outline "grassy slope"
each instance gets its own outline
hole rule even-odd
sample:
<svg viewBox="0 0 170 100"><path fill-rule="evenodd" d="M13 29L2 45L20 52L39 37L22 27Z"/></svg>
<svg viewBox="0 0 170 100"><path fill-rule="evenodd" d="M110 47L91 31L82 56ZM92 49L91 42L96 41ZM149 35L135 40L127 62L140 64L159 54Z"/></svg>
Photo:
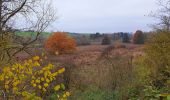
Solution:
<svg viewBox="0 0 170 100"><path fill-rule="evenodd" d="M16 35L29 37L30 36L36 36L36 32L16 32ZM43 32L41 33L43 37L47 37L52 33L47 32Z"/></svg>
<svg viewBox="0 0 170 100"><path fill-rule="evenodd" d="M15 32L16 35L24 37L32 37L36 36L36 32ZM89 38L90 37L89 34L83 34L79 33L81 34L77 33L69 33L68 35L76 39L79 39L80 37L85 36ZM42 37L47 38L53 33L48 32L42 32L40 36L44 36Z"/></svg>

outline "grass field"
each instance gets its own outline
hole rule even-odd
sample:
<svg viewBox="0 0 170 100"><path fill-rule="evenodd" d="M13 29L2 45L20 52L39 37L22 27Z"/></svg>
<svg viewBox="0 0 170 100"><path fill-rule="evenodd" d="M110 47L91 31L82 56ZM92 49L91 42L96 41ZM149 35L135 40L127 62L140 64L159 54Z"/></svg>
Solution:
<svg viewBox="0 0 170 100"><path fill-rule="evenodd" d="M16 32L15 31L16 35L28 37L32 36L36 36L36 32ZM47 37L52 33L48 32L43 32L40 34L44 37Z"/></svg>
<svg viewBox="0 0 170 100"><path fill-rule="evenodd" d="M36 36L36 32L15 32L15 34L19 36L30 37L31 36L32 37ZM68 32L69 36L77 38L78 37L85 36L89 37L89 34L85 34L81 35L83 34L73 33L69 33ZM52 34L49 32L42 32L41 35L42 36L46 38L50 36Z"/></svg>

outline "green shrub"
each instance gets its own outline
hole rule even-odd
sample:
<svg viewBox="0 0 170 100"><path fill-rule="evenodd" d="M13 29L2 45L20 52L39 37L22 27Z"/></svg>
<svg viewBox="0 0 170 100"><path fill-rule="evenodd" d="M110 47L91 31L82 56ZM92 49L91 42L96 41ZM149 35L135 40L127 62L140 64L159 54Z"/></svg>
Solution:
<svg viewBox="0 0 170 100"><path fill-rule="evenodd" d="M135 76L133 80L133 84L132 82L131 87L127 88L128 90L128 96L129 100L148 100L152 99L155 100L156 96L158 96L159 92L157 92L157 90L151 86L150 86L149 82L151 81L148 78L148 77L151 73L150 74L151 70L151 69L147 67L146 63L145 65L146 57L138 57L140 58L135 58L137 59L133 60L133 66L135 66L134 72L134 76Z"/></svg>
<svg viewBox="0 0 170 100"><path fill-rule="evenodd" d="M151 82L152 85L158 88L160 88L165 87L170 89L170 58L170 33L168 32L160 32L162 33L158 33L154 34L147 44L146 47L146 51L147 61L146 63L148 67L149 65L152 70L151 69L151 74L149 78L150 78Z"/></svg>
<svg viewBox="0 0 170 100"><path fill-rule="evenodd" d="M170 93L170 41L170 33L168 32L159 32L161 33L156 33L151 36L146 44L145 49L145 56L135 60L133 64L134 67L135 65L135 74L136 78L133 80L135 80L133 85L134 86L129 89L129 98L132 100L135 98L143 100L158 100L161 93L162 94ZM140 92L137 91L140 90Z"/></svg>

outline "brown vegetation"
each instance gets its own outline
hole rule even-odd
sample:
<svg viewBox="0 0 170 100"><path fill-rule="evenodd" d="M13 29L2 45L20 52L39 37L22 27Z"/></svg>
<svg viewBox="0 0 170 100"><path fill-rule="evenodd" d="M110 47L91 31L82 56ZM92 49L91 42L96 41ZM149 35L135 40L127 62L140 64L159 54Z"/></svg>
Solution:
<svg viewBox="0 0 170 100"><path fill-rule="evenodd" d="M144 44L144 34L141 30L137 30L134 35L133 38L133 43L136 44Z"/></svg>

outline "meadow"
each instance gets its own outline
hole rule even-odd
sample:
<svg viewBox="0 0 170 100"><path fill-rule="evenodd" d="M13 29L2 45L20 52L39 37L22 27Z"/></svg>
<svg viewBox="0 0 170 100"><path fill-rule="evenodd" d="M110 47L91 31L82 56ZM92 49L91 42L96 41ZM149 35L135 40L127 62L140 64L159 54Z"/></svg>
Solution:
<svg viewBox="0 0 170 100"><path fill-rule="evenodd" d="M101 45L101 38L106 35L91 40L90 44L86 45L78 45L75 50L71 53L58 54L54 53L50 53L44 46L40 47L35 45L29 49L31 56L41 56L41 54L45 54L45 63L49 62L57 66L63 66L65 69L65 71L61 77L57 82L63 82L67 91L70 91L71 95L67 100L136 100L139 98L145 100L149 100L152 98L158 100L161 94L160 90L157 92L153 92L157 90L151 89L146 92L144 91L150 88L144 88L147 87L147 83L145 79L149 73L145 64L146 51L145 53L146 45L144 44L136 44L128 42L126 43L122 42L121 38L116 40L111 43L107 45ZM30 55L26 53L21 53L16 56L18 61L21 62L30 58ZM34 44L45 43L49 37L43 33L42 36L46 36L43 42L38 42ZM79 36L76 33L76 37L74 37L73 33L71 37L75 39L82 36L82 34ZM61 67L56 67L57 70ZM152 96L146 96L150 94ZM53 96L53 94L50 95ZM113 35L108 35L111 36ZM25 36L28 37L30 36ZM76 41L79 42L81 41Z"/></svg>
<svg viewBox="0 0 170 100"><path fill-rule="evenodd" d="M80 1L78 0L73 1L41 0L0 0L0 100L170 100L170 0L157 0L157 6L153 5L155 1L141 0L142 1L124 0L122 3L115 0L97 0L99 1L91 0ZM153 10L149 16L155 18L155 20L147 19L146 12L150 12L148 9ZM145 25L153 23L150 29ZM57 12L56 7L59 7L59 16ZM48 32L47 30L51 30L55 32ZM53 30L60 30L56 32Z"/></svg>

